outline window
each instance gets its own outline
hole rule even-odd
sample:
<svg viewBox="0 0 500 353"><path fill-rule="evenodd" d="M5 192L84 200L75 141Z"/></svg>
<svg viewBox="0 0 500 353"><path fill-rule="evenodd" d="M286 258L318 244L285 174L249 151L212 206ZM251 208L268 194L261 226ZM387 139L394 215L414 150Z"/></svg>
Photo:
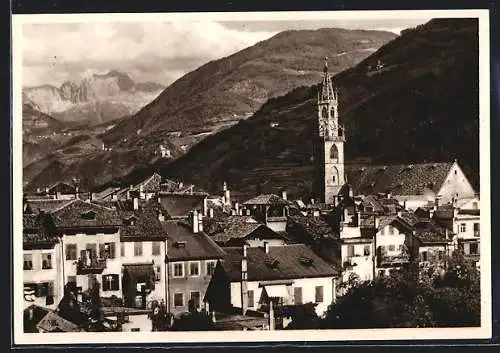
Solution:
<svg viewBox="0 0 500 353"><path fill-rule="evenodd" d="M198 291L194 292L191 292L190 294L190 298L193 303L194 307L197 309L201 308L200 307L200 298L201 300L200 292L196 292Z"/></svg>
<svg viewBox="0 0 500 353"><path fill-rule="evenodd" d="M380 277L384 277L385 275L385 270L379 270L378 273L379 278Z"/></svg>
<svg viewBox="0 0 500 353"><path fill-rule="evenodd" d="M190 262L189 265L189 275L192 276L199 276L200 274L200 263L198 262Z"/></svg>
<svg viewBox="0 0 500 353"><path fill-rule="evenodd" d="M142 242L134 242L134 256L142 256L143 250L143 246Z"/></svg>
<svg viewBox="0 0 500 353"><path fill-rule="evenodd" d="M161 242L156 241L152 243L152 255L155 256L161 255Z"/></svg>
<svg viewBox="0 0 500 353"><path fill-rule="evenodd" d="M316 286L315 289L315 302L318 303L322 303L324 299L323 298L323 286Z"/></svg>
<svg viewBox="0 0 500 353"><path fill-rule="evenodd" d="M390 235L394 235L394 227L390 225L388 226L389 234Z"/></svg>
<svg viewBox="0 0 500 353"><path fill-rule="evenodd" d="M444 251L442 250L438 250L438 260L443 260L444 258Z"/></svg>
<svg viewBox="0 0 500 353"><path fill-rule="evenodd" d="M121 257L125 257L125 243L120 243L120 255Z"/></svg>
<svg viewBox="0 0 500 353"><path fill-rule="evenodd" d="M131 328L131 332L140 332L140 328Z"/></svg>
<svg viewBox="0 0 500 353"><path fill-rule="evenodd" d="M335 163L338 159L338 150L336 145L332 145L331 149L330 150L330 157Z"/></svg>
<svg viewBox="0 0 500 353"><path fill-rule="evenodd" d="M385 235L385 228L382 228L380 231L380 235Z"/></svg>
<svg viewBox="0 0 500 353"><path fill-rule="evenodd" d="M365 245L364 248L364 253L363 251L364 256L369 256L370 254L370 245Z"/></svg>
<svg viewBox="0 0 500 353"><path fill-rule="evenodd" d="M95 259L97 255L97 244L95 243L88 243L90 244L86 244L86 249L90 251L90 258Z"/></svg>
<svg viewBox="0 0 500 353"><path fill-rule="evenodd" d="M118 291L119 289L119 275L115 274L111 274L107 275L103 275L102 284L103 291Z"/></svg>
<svg viewBox="0 0 500 353"><path fill-rule="evenodd" d="M116 253L115 248L115 243L113 242L109 243L99 244L99 254L100 258L105 258L114 259L116 255L114 254Z"/></svg>
<svg viewBox="0 0 500 353"><path fill-rule="evenodd" d="M332 170L332 183L335 184L336 184L338 179L339 179L338 175L339 175L338 171L336 167L333 167Z"/></svg>
<svg viewBox="0 0 500 353"><path fill-rule="evenodd" d="M33 270L33 258L32 254L24 254L23 269L24 270Z"/></svg>
<svg viewBox="0 0 500 353"><path fill-rule="evenodd" d="M67 276L67 283L71 283L75 285L76 285L77 281L76 276Z"/></svg>
<svg viewBox="0 0 500 353"><path fill-rule="evenodd" d="M473 224L474 236L479 237L480 233L480 223L475 223Z"/></svg>
<svg viewBox="0 0 500 353"><path fill-rule="evenodd" d="M391 251L395 251L395 245L394 244L390 244L388 247L388 250Z"/></svg>
<svg viewBox="0 0 500 353"><path fill-rule="evenodd" d="M460 232L462 233L466 232L466 223L461 223L460 226Z"/></svg>
<svg viewBox="0 0 500 353"><path fill-rule="evenodd" d="M302 304L302 288L300 287L294 287L294 301L296 305L298 305Z"/></svg>
<svg viewBox="0 0 500 353"><path fill-rule="evenodd" d="M75 244L66 244L66 260L77 260L77 245Z"/></svg>
<svg viewBox="0 0 500 353"><path fill-rule="evenodd" d="M250 308L254 307L254 291L252 290L248 290L248 307Z"/></svg>
<svg viewBox="0 0 500 353"><path fill-rule="evenodd" d="M210 276L212 276L214 273L217 262L212 260L206 262L206 274Z"/></svg>
<svg viewBox="0 0 500 353"><path fill-rule="evenodd" d="M347 256L349 257L353 257L354 255L354 245L348 245L347 248Z"/></svg>
<svg viewBox="0 0 500 353"><path fill-rule="evenodd" d="M174 293L174 307L183 307L184 305L184 294L182 293Z"/></svg>
<svg viewBox="0 0 500 353"><path fill-rule="evenodd" d="M180 262L182 263L175 263L171 266L173 266L173 276L175 279L175 277L179 278L180 277L184 277L184 263Z"/></svg>
<svg viewBox="0 0 500 353"><path fill-rule="evenodd" d="M470 253L471 255L475 255L479 253L478 250L478 243L470 243L469 248Z"/></svg>
<svg viewBox="0 0 500 353"><path fill-rule="evenodd" d="M52 254L48 253L43 253L42 256L42 269L52 269Z"/></svg>
<svg viewBox="0 0 500 353"><path fill-rule="evenodd" d="M157 282L161 281L161 266L155 266L155 281Z"/></svg>
<svg viewBox="0 0 500 353"><path fill-rule="evenodd" d="M423 251L421 254L421 261L428 261L428 256L426 255L428 255L427 251Z"/></svg>

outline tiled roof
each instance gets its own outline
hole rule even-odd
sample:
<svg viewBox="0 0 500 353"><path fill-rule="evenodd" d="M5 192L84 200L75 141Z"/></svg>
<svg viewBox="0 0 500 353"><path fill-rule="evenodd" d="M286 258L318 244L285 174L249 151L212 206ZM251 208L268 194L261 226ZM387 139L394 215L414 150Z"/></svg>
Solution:
<svg viewBox="0 0 500 353"><path fill-rule="evenodd" d="M166 232L158 217L157 211L154 207L153 202L147 202L137 210L133 210L133 208L117 210L122 221L120 229L120 237L121 241L135 241L158 240L164 240L167 236ZM135 216L135 220L134 224L126 224L125 220L131 218Z"/></svg>
<svg viewBox="0 0 500 353"><path fill-rule="evenodd" d="M79 326L63 318L52 311L49 311L41 321L37 324L37 328L41 329L48 332L77 332L82 331Z"/></svg>
<svg viewBox="0 0 500 353"><path fill-rule="evenodd" d="M445 243L449 241L446 238L446 230L431 220L420 222L414 225L415 237L425 244L432 243Z"/></svg>
<svg viewBox="0 0 500 353"><path fill-rule="evenodd" d="M315 216L305 216L299 213L288 216L288 226L297 226L308 234L315 240L326 238L338 238L333 229L321 216L313 217Z"/></svg>
<svg viewBox="0 0 500 353"><path fill-rule="evenodd" d="M58 241L58 232L51 216L48 214L41 213L43 214L36 214L23 215L23 249L53 248Z"/></svg>
<svg viewBox="0 0 500 353"><path fill-rule="evenodd" d="M445 180L454 162L449 163L428 163L409 165L366 166L358 165L346 165L347 180L353 187L355 195L363 194L367 195L370 194L385 193L389 191L394 195L421 195L426 188L431 190L436 193L438 192Z"/></svg>
<svg viewBox="0 0 500 353"><path fill-rule="evenodd" d="M195 233L192 232L190 227L183 223L175 221L168 221L164 223L164 227L167 231L169 241L168 242L167 257L169 261L176 261L204 259L214 259L221 258L224 254L223 250L207 235L203 232Z"/></svg>
<svg viewBox="0 0 500 353"><path fill-rule="evenodd" d="M386 226L388 225L395 224L395 223L400 225L404 227L405 229L410 230L411 230L411 225L407 223L403 219L396 215L392 215L390 216L383 216L379 217L379 221L378 230L380 230Z"/></svg>
<svg viewBox="0 0 500 353"><path fill-rule="evenodd" d="M159 193L159 199L161 204L171 217L186 217L191 211L195 209L202 210L203 206L203 201L205 196L201 195L179 194L169 194Z"/></svg>
<svg viewBox="0 0 500 353"><path fill-rule="evenodd" d="M73 200L73 201L52 213L54 221L59 228L91 228L112 227L119 226L121 223L116 210L92 203L79 200ZM93 213L95 217L91 217Z"/></svg>
<svg viewBox="0 0 500 353"><path fill-rule="evenodd" d="M160 191L160 187L161 181L162 179L160 175L156 173L155 173L145 180L137 184L134 188L134 190L139 190L142 185L143 189L143 192L148 193L155 193Z"/></svg>
<svg viewBox="0 0 500 353"><path fill-rule="evenodd" d="M98 199L102 199L111 198L109 197L116 193L122 188L116 187L109 187L102 191L97 193L93 193L93 198Z"/></svg>
<svg viewBox="0 0 500 353"><path fill-rule="evenodd" d="M64 182L60 181L52 185L47 188L49 193L51 194L53 193L60 192L63 194L72 194L76 193L76 190L74 186L69 184L69 183Z"/></svg>
<svg viewBox="0 0 500 353"><path fill-rule="evenodd" d="M283 236L275 232L263 224L259 223L249 216L229 216L218 224L219 227L214 227L215 231L208 233L213 240L220 244L224 244L234 239L243 239L247 237L251 234L260 239L284 239ZM205 217L204 221L211 222L211 219ZM205 225L204 228L206 230Z"/></svg>
<svg viewBox="0 0 500 353"><path fill-rule="evenodd" d="M244 202L243 204L246 205L282 205L284 206L288 204L288 202L280 197L274 194L262 194Z"/></svg>
<svg viewBox="0 0 500 353"><path fill-rule="evenodd" d="M309 278L316 277L329 277L338 275L338 269L327 263L310 249L306 245L300 244L295 245L277 246L270 246L268 255L263 248L251 247L247 248L247 259L248 281L256 281ZM222 262L222 266L226 274L232 282L241 280L241 262L243 255L242 247L232 248L223 248L226 254Z"/></svg>
<svg viewBox="0 0 500 353"><path fill-rule="evenodd" d="M27 202L33 212L38 212L38 210L45 211L43 212L49 213L55 210L59 209L68 204L72 202L73 200L51 199L28 199Z"/></svg>

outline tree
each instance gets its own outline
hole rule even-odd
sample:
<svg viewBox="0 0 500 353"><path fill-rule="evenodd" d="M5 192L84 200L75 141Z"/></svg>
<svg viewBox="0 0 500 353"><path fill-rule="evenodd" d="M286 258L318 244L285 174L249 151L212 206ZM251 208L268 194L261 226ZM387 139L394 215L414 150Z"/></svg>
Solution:
<svg viewBox="0 0 500 353"><path fill-rule="evenodd" d="M186 313L175 319L174 320L171 330L174 331L210 331L215 329L214 324L211 318L207 313L203 312L197 313Z"/></svg>
<svg viewBox="0 0 500 353"><path fill-rule="evenodd" d="M297 306L297 310L293 318L291 323L285 329L317 329L320 324L320 319L317 314L315 308L315 303L308 303L303 305Z"/></svg>
<svg viewBox="0 0 500 353"><path fill-rule="evenodd" d="M478 326L480 322L480 298L479 271L460 252L456 252L448 261L447 269L443 275L432 269L420 269L414 265L399 271L395 271L386 277L378 277L372 281L358 282L351 283L343 296L339 297L337 303L330 306L324 319L321 324L321 328L384 328L407 327L455 327Z"/></svg>

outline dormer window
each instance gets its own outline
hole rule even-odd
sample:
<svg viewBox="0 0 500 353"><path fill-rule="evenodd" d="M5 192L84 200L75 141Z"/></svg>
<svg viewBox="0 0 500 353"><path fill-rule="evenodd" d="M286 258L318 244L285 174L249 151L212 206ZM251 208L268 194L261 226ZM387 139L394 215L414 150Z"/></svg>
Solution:
<svg viewBox="0 0 500 353"><path fill-rule="evenodd" d="M185 248L186 246L186 241L178 241L174 243L174 246L177 248Z"/></svg>
<svg viewBox="0 0 500 353"><path fill-rule="evenodd" d="M96 213L94 211L90 210L91 211L87 211L80 214L81 218L85 220L95 220Z"/></svg>
<svg viewBox="0 0 500 353"><path fill-rule="evenodd" d="M299 262L303 265L308 267L313 265L313 259L306 257L301 257L300 259L299 257Z"/></svg>
<svg viewBox="0 0 500 353"><path fill-rule="evenodd" d="M137 221L137 217L133 216L128 216L130 217L125 217L123 220L123 224L125 225L129 225L133 226L135 225Z"/></svg>

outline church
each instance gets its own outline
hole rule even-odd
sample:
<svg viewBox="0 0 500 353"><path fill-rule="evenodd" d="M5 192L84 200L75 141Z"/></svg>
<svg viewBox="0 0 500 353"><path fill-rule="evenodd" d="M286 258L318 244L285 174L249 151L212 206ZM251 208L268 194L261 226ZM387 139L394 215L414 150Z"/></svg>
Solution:
<svg viewBox="0 0 500 353"><path fill-rule="evenodd" d="M318 125L318 132L314 145L315 176L314 185L315 192L322 202L329 205L336 204L339 197L348 193L359 196L383 194L392 196L408 209L414 209L428 205L438 200L442 204L451 203L453 199L462 199L475 196L476 192L460 167L457 160L448 162L394 165L364 165L346 164L344 156L346 137L345 129L339 122L339 95L338 90L334 88L328 68L327 57L325 61L322 81L318 91L317 103Z"/></svg>

